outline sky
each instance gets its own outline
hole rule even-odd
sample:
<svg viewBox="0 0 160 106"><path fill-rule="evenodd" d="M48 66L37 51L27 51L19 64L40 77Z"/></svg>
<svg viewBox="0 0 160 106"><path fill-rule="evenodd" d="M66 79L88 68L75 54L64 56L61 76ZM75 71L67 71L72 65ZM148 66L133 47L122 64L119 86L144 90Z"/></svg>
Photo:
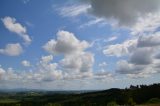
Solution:
<svg viewBox="0 0 160 106"><path fill-rule="evenodd" d="M56 90L98 90L113 88L122 88L129 87L130 85L159 83L160 79L160 0L81 0L13 0L0 0L0 89L7 89L22 88L33 89Z"/></svg>

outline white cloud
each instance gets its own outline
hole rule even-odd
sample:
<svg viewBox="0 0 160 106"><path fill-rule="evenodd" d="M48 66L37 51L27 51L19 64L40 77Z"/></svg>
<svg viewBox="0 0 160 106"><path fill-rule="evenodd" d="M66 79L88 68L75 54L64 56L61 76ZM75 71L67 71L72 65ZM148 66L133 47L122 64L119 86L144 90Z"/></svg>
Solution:
<svg viewBox="0 0 160 106"><path fill-rule="evenodd" d="M2 74L1 75L1 80L4 81L8 81L6 82L11 81L18 81L20 78L23 79L21 75L19 75L15 72L16 71L11 68L5 69L1 67L0 68Z"/></svg>
<svg viewBox="0 0 160 106"><path fill-rule="evenodd" d="M30 67L31 65L29 61L25 60L24 59L21 63L22 65L26 67Z"/></svg>
<svg viewBox="0 0 160 106"><path fill-rule="evenodd" d="M90 7L90 5L85 4L81 5L83 4L79 4L77 5L69 5L62 7L58 9L60 15L64 17L74 17L78 16L82 14L85 14Z"/></svg>
<svg viewBox="0 0 160 106"><path fill-rule="evenodd" d="M51 55L47 55L49 56L42 56L41 58L41 62L46 63L47 63L53 60L53 56Z"/></svg>
<svg viewBox="0 0 160 106"><path fill-rule="evenodd" d="M146 39L143 40L143 42L141 42L141 47L140 45L133 49L135 50L130 51L130 55L129 55L127 60L119 60L117 63L116 71L117 73L126 75L131 78L141 78L148 77L156 73L159 73L159 69L158 69L160 65L158 54L159 52L159 46L156 44L151 42L154 40L150 38L154 37L151 35L146 35ZM157 36L156 33L155 36ZM139 44L139 39L138 42ZM156 38L155 40L157 40Z"/></svg>
<svg viewBox="0 0 160 106"><path fill-rule="evenodd" d="M1 66L0 64L0 80L5 73L5 71Z"/></svg>
<svg viewBox="0 0 160 106"><path fill-rule="evenodd" d="M152 56L153 50L150 48L137 48L132 54L130 58L130 62L134 64L143 65L150 64L152 61Z"/></svg>
<svg viewBox="0 0 160 106"><path fill-rule="evenodd" d="M89 43L85 41L81 41L76 38L74 34L66 31L59 31L57 34L57 40L52 39L43 46L44 49L48 52L52 54L63 55L64 55L64 58L61 60L60 61L59 65L61 68L61 69L65 71L64 78L67 79L71 79L88 77L92 76L92 66L94 62L94 55L91 53L84 51L89 47Z"/></svg>
<svg viewBox="0 0 160 106"><path fill-rule="evenodd" d="M29 0L22 0L23 3L26 4L31 1Z"/></svg>
<svg viewBox="0 0 160 106"><path fill-rule="evenodd" d="M0 73L5 73L2 76L1 80L6 81L6 83L12 81L16 82L15 83L20 81L21 83L26 82L36 83L39 82L47 82L52 81L59 80L63 78L62 73L62 71L57 69L57 63L52 63L51 60L52 57L50 56L42 56L40 60L37 64L38 65L31 65L34 67L29 70L25 71L25 70L20 71L22 72L16 72L18 71L14 70L11 68L6 69L6 70L0 67ZM25 64L26 66L26 63Z"/></svg>
<svg viewBox="0 0 160 106"><path fill-rule="evenodd" d="M155 73L157 73L157 72L153 66L155 66L153 64L149 65L144 65L134 64L130 63L125 60L121 60L117 62L117 67L116 72L122 74L126 75L131 78L141 78L148 77Z"/></svg>
<svg viewBox="0 0 160 106"><path fill-rule="evenodd" d="M159 31L151 34L145 35L139 37L137 46L140 47L150 47L159 46L160 44L160 32Z"/></svg>
<svg viewBox="0 0 160 106"><path fill-rule="evenodd" d="M103 62L98 65L99 67L103 67L107 66L107 63L105 62Z"/></svg>
<svg viewBox="0 0 160 106"><path fill-rule="evenodd" d="M105 69L103 69L99 71L94 74L94 78L98 80L107 80L105 79L112 81L110 80L115 80L114 75L113 74L109 72L104 70Z"/></svg>
<svg viewBox="0 0 160 106"><path fill-rule="evenodd" d="M80 41L76 38L74 34L67 31L60 30L62 31L58 31L57 36L57 41L53 39L52 39L46 43L43 47L46 51L52 54L61 54L68 55L66 54L76 53L82 51L88 47L90 45L85 41Z"/></svg>
<svg viewBox="0 0 160 106"><path fill-rule="evenodd" d="M96 24L101 25L106 25L107 23L105 19L103 18L96 18L92 20L91 20L88 22L81 25L80 24L80 28L88 27L94 25L98 25Z"/></svg>
<svg viewBox="0 0 160 106"><path fill-rule="evenodd" d="M22 37L26 44L30 44L31 43L31 39L27 33L26 27L22 26L20 23L16 22L16 19L11 17L3 17L5 18L1 19L6 28L10 31L15 33L21 37Z"/></svg>
<svg viewBox="0 0 160 106"><path fill-rule="evenodd" d="M16 44L7 44L5 48L4 49L0 49L0 53L6 55L12 56L16 56L20 55L23 51L23 49L19 43L14 43Z"/></svg>
<svg viewBox="0 0 160 106"><path fill-rule="evenodd" d="M60 64L62 65L63 70L65 70L69 72L69 73L78 74L89 72L92 72L92 66L94 62L94 58L93 54L86 52L79 54L74 54L66 56L65 58L61 60Z"/></svg>
<svg viewBox="0 0 160 106"><path fill-rule="evenodd" d="M62 79L62 71L57 69L57 63L52 63L51 61L53 60L53 56L51 55L47 56L42 56L40 62L38 63L37 70L39 70L38 73L35 73L39 76L39 80L42 81L52 81L60 79Z"/></svg>
<svg viewBox="0 0 160 106"><path fill-rule="evenodd" d="M150 13L144 17L141 17L139 18L137 23L131 28L131 34L134 35L139 35L145 33L152 33L157 30L158 27L159 29L160 25L160 13Z"/></svg>
<svg viewBox="0 0 160 106"><path fill-rule="evenodd" d="M119 37L115 36L113 36L109 38L108 37L107 42L110 42L115 40Z"/></svg>
<svg viewBox="0 0 160 106"><path fill-rule="evenodd" d="M120 44L116 44L107 46L103 51L104 54L108 56L117 56L118 57L123 56L128 54L135 49L137 44L137 40L135 39L131 40L127 40Z"/></svg>

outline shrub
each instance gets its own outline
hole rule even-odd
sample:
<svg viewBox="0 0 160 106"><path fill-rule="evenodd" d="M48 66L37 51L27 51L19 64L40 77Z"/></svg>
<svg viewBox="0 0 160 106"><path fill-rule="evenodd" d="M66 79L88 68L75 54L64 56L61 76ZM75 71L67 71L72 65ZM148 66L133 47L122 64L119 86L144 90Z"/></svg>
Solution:
<svg viewBox="0 0 160 106"><path fill-rule="evenodd" d="M109 106L117 106L117 103L113 101L111 102L110 102L106 105Z"/></svg>
<svg viewBox="0 0 160 106"><path fill-rule="evenodd" d="M133 98L129 98L128 101L127 105L128 104L130 106L135 106L136 104L133 100Z"/></svg>
<svg viewBox="0 0 160 106"><path fill-rule="evenodd" d="M160 99L158 98L152 98L146 103L160 103Z"/></svg>

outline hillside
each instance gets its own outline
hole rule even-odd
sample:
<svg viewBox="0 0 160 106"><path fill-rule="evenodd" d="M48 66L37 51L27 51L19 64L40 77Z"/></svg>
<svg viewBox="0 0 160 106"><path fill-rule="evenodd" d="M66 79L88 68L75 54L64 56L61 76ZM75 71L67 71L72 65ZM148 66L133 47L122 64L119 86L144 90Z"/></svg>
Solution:
<svg viewBox="0 0 160 106"><path fill-rule="evenodd" d="M160 103L160 84L154 84L150 85L142 85L132 86L131 84L130 88L122 89L114 88L102 91L97 91L93 92L83 93L78 94L73 92L69 93L57 93L50 91L42 91L44 92L36 91L32 91L12 92L2 92L1 90L0 97L0 106L46 106L111 106L115 106L114 104L124 105L125 104L129 105L142 104L154 104Z"/></svg>

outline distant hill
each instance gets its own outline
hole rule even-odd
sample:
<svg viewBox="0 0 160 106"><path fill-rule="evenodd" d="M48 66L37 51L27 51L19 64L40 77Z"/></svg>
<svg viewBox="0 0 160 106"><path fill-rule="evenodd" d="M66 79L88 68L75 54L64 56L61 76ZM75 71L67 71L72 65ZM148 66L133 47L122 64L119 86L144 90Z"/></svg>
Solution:
<svg viewBox="0 0 160 106"><path fill-rule="evenodd" d="M160 105L160 83L156 84L148 85L139 85L135 86L131 85L129 88L123 89L114 88L106 90L100 91L89 91L91 92L85 91L59 91L32 91L14 92L10 92L6 93L2 92L0 94L0 101L0 106L9 106L12 104L18 104L18 106L116 106L116 104L122 105L127 104L125 105L133 106L136 104L156 103L159 103ZM4 102L5 100L5 104ZM7 102L8 100L8 104Z"/></svg>

